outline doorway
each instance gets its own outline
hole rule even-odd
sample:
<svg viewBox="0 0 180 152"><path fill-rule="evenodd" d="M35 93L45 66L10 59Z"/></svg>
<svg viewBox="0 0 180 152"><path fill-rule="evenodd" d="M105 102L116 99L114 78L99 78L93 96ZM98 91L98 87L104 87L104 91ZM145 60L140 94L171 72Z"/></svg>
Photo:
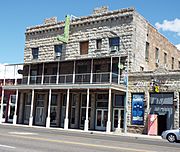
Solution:
<svg viewBox="0 0 180 152"><path fill-rule="evenodd" d="M35 113L35 124L38 125L45 125L45 110L44 106L45 102L45 94L37 94L36 104Z"/></svg>
<svg viewBox="0 0 180 152"><path fill-rule="evenodd" d="M158 135L161 135L163 131L167 130L167 114L163 114L165 115L158 115Z"/></svg>
<svg viewBox="0 0 180 152"><path fill-rule="evenodd" d="M119 129L123 128L124 122L124 109L116 108L114 108L113 111L113 130Z"/></svg>
<svg viewBox="0 0 180 152"><path fill-rule="evenodd" d="M8 122L13 122L13 118L15 110L15 109L16 95L10 95L9 109L8 107L9 110L8 111Z"/></svg>
<svg viewBox="0 0 180 152"><path fill-rule="evenodd" d="M106 109L97 109L96 112L96 119L95 128L96 130L100 130L105 131L106 130L106 126L108 115L108 110Z"/></svg>

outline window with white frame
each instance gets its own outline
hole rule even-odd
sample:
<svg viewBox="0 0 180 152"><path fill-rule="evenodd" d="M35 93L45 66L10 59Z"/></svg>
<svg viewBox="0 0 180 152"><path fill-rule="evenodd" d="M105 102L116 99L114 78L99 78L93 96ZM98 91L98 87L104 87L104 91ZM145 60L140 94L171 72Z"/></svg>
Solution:
<svg viewBox="0 0 180 152"><path fill-rule="evenodd" d="M56 58L60 57L62 53L63 45L61 43L60 45L56 45L54 46L55 56Z"/></svg>
<svg viewBox="0 0 180 152"><path fill-rule="evenodd" d="M33 59L38 59L39 52L39 48L32 48L32 55Z"/></svg>
<svg viewBox="0 0 180 152"><path fill-rule="evenodd" d="M113 52L120 50L119 49L120 41L119 37L115 37L113 38L109 38L109 43L110 51Z"/></svg>

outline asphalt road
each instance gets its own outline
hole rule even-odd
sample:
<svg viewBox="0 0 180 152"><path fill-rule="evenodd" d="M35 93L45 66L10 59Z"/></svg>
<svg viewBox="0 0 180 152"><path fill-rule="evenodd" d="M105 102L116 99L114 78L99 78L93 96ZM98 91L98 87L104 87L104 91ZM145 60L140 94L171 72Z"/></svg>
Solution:
<svg viewBox="0 0 180 152"><path fill-rule="evenodd" d="M0 152L117 152L174 152L180 152L180 143L170 143L165 140L145 138L139 137L140 138L132 137L118 136L106 134L91 133L87 133L74 131L68 131L53 129L26 127L6 125L0 125Z"/></svg>

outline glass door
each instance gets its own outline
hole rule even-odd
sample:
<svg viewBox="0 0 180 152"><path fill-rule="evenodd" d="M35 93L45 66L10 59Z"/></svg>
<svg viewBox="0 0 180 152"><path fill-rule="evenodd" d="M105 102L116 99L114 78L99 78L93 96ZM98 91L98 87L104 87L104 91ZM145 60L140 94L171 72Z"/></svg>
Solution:
<svg viewBox="0 0 180 152"><path fill-rule="evenodd" d="M64 125L64 121L66 112L66 108L67 96L66 94L63 94L63 98L61 112L61 120L60 127L62 127L63 129Z"/></svg>
<svg viewBox="0 0 180 152"><path fill-rule="evenodd" d="M106 127L108 115L108 110L106 109L97 109L96 112L96 124L95 129L98 130L102 130L102 131L106 130Z"/></svg>
<svg viewBox="0 0 180 152"><path fill-rule="evenodd" d="M71 128L75 128L77 120L75 119L77 119L76 112L77 107L76 109L77 105L77 94L72 94L71 107L70 121L70 126Z"/></svg>
<svg viewBox="0 0 180 152"><path fill-rule="evenodd" d="M35 120L35 124L38 125L44 125L45 123L44 107L45 98L45 94L37 94L36 107Z"/></svg>
<svg viewBox="0 0 180 152"><path fill-rule="evenodd" d="M50 115L50 126L57 126L58 125L57 122L57 94L52 94L51 100Z"/></svg>
<svg viewBox="0 0 180 152"><path fill-rule="evenodd" d="M119 129L123 128L124 120L124 110L123 109L115 108L114 107L113 114L113 130Z"/></svg>
<svg viewBox="0 0 180 152"><path fill-rule="evenodd" d="M24 124L28 124L29 122L30 113L31 107L31 100L32 96L30 92L29 94L27 94L25 95L25 99L24 103L25 101L24 110Z"/></svg>
<svg viewBox="0 0 180 152"><path fill-rule="evenodd" d="M8 122L12 122L13 120L14 113L15 109L16 95L10 95L10 99L8 111Z"/></svg>

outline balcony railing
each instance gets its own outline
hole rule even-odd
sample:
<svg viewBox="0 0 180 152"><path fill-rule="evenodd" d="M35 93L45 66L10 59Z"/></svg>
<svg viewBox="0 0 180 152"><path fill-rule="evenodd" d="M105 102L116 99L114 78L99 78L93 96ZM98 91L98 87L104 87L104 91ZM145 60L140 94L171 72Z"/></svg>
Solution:
<svg viewBox="0 0 180 152"><path fill-rule="evenodd" d="M21 84L33 85L37 85L42 84L40 85L64 84L95 84L112 83L116 83L116 84L122 83L122 77L119 75L115 73L107 72L103 72L105 73L91 73L73 74L52 75L36 76L23 76L22 82ZM119 83L118 82L119 80Z"/></svg>

